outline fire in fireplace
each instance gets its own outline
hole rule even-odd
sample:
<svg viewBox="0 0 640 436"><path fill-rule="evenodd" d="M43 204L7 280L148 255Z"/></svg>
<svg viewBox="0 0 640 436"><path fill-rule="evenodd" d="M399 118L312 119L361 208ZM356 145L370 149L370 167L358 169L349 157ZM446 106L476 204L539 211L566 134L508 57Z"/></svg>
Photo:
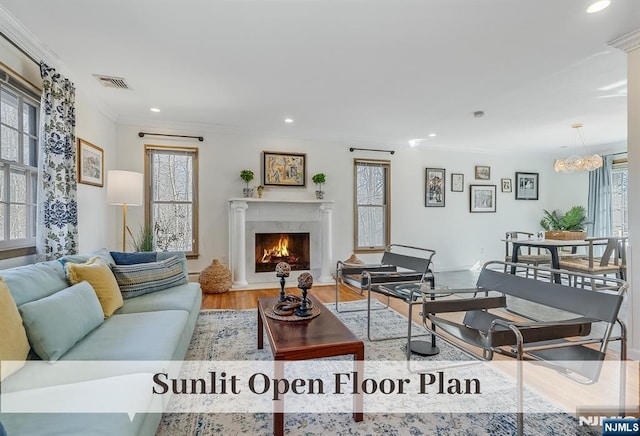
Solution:
<svg viewBox="0 0 640 436"><path fill-rule="evenodd" d="M292 270L310 270L310 258L309 233L255 233L255 272L273 272L276 265L280 262L288 262Z"/></svg>

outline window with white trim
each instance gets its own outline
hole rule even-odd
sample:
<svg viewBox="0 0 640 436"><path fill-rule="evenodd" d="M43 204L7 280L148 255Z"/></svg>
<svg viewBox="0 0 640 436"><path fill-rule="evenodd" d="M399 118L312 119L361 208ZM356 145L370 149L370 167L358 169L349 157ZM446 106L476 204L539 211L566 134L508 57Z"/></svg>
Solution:
<svg viewBox="0 0 640 436"><path fill-rule="evenodd" d="M355 169L355 212L355 251L382 251L390 244L390 161L384 160L376 160L354 159Z"/></svg>
<svg viewBox="0 0 640 436"><path fill-rule="evenodd" d="M170 147L145 145L145 184L146 190L145 221L153 233L154 246L157 251L183 251L189 256L198 256L198 197L197 193L198 167L198 149L191 147Z"/></svg>
<svg viewBox="0 0 640 436"><path fill-rule="evenodd" d="M38 135L39 101L27 93L5 82L0 82L0 259L35 253L38 165Z"/></svg>

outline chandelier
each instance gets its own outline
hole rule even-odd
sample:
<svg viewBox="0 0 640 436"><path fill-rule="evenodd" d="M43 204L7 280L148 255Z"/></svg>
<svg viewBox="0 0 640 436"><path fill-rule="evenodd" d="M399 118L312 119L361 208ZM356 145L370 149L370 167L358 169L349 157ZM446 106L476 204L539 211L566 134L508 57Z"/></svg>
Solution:
<svg viewBox="0 0 640 436"><path fill-rule="evenodd" d="M586 155L582 156L576 155L572 155L564 159L557 159L554 164L554 168L556 172L561 172L570 173L576 171L592 171L603 166L603 159L599 154ZM586 148L584 138L580 129L583 127L583 123L576 123L571 125L574 130L571 143L573 147L578 145L578 139L582 144L582 146Z"/></svg>

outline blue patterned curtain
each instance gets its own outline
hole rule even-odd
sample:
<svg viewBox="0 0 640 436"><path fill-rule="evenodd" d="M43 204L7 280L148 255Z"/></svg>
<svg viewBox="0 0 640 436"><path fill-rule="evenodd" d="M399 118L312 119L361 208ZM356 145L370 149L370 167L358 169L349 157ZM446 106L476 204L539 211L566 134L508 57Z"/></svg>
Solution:
<svg viewBox="0 0 640 436"><path fill-rule="evenodd" d="M613 229L612 192L612 173L613 155L603 156L603 166L589 173L589 181L588 204L587 210L588 216L588 220L591 224L591 230L588 236L599 237L612 237Z"/></svg>
<svg viewBox="0 0 640 436"><path fill-rule="evenodd" d="M41 132L40 160L41 164L37 234L38 260L49 260L56 259L64 255L77 253L78 245L77 219L75 121L75 87L70 81L42 62L40 66L43 83L40 120Z"/></svg>

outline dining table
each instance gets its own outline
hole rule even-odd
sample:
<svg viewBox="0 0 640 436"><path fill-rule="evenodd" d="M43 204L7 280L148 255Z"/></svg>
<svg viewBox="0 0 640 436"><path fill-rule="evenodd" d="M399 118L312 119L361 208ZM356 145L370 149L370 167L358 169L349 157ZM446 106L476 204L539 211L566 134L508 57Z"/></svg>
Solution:
<svg viewBox="0 0 640 436"><path fill-rule="evenodd" d="M588 246L590 242L584 239L576 240L567 240L545 239L529 238L531 239L515 239L509 240L503 239L503 242L510 242L512 245L512 250L511 261L514 263L518 263L519 254L521 247L529 247L540 248L548 250L551 256L551 269L560 269L560 260L559 249L568 247L572 248L572 253L579 247L584 246ZM561 279L560 274L554 273L554 281L557 283L561 283ZM512 265L511 270L512 275L516 273L516 267ZM606 241L601 244L606 244Z"/></svg>

